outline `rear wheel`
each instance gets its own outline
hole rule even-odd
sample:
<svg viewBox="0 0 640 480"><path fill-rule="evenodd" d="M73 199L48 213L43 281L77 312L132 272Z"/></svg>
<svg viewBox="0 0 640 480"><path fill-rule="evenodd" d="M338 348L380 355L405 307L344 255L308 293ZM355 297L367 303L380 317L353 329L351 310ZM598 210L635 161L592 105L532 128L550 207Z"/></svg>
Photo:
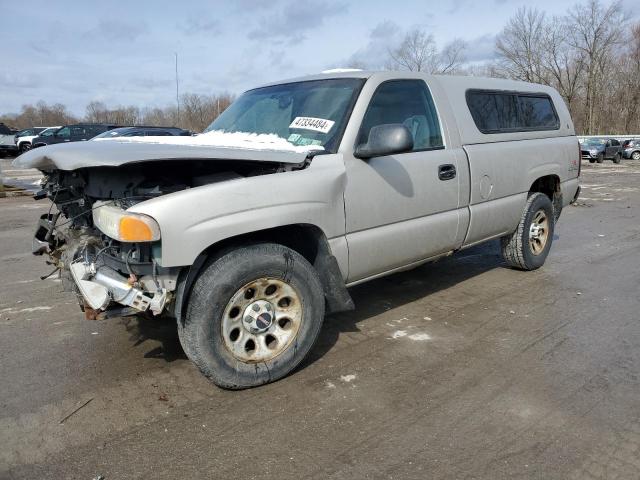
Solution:
<svg viewBox="0 0 640 480"><path fill-rule="evenodd" d="M613 159L613 161L615 164L619 164L621 163L622 155L621 153L617 153Z"/></svg>
<svg viewBox="0 0 640 480"><path fill-rule="evenodd" d="M640 151L636 151L632 153L631 158L634 160L640 160Z"/></svg>
<svg viewBox="0 0 640 480"><path fill-rule="evenodd" d="M306 259L296 252L282 245L266 243L235 249L210 260L195 282L187 305L184 325L180 326L180 338L186 354L211 381L224 388L239 389L261 385L282 378L298 365L311 349L319 333L324 318L324 298L322 285L316 272Z"/></svg>
<svg viewBox="0 0 640 480"><path fill-rule="evenodd" d="M502 253L506 262L512 267L524 270L535 270L543 265L550 250L553 238L554 224L553 206L549 198L544 193L532 193L529 197L523 211L518 227L514 233L501 239Z"/></svg>

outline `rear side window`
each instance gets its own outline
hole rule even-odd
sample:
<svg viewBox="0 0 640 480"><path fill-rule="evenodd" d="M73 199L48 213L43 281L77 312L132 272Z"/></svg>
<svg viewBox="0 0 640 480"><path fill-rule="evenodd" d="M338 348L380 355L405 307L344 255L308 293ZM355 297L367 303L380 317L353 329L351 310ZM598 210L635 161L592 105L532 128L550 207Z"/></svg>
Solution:
<svg viewBox="0 0 640 480"><path fill-rule="evenodd" d="M551 99L548 95L513 92L470 90L466 95L469 109L476 125L482 133L495 133L544 130L559 130L559 120Z"/></svg>
<svg viewBox="0 0 640 480"><path fill-rule="evenodd" d="M371 100L362 122L357 144L367 143L371 127L384 124L404 124L412 134L414 141L413 151L442 148L443 142L439 123L434 103L430 93L424 81L418 80L395 80L382 83L375 92Z"/></svg>
<svg viewBox="0 0 640 480"><path fill-rule="evenodd" d="M519 95L518 100L522 126L535 129L541 128L550 129L556 129L560 126L550 98L547 96L527 96Z"/></svg>

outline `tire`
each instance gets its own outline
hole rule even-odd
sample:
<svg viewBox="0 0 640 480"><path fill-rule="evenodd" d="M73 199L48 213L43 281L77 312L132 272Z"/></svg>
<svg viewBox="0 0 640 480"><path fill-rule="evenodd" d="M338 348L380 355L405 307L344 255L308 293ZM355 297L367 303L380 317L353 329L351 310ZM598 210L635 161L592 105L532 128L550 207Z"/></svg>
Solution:
<svg viewBox="0 0 640 480"><path fill-rule="evenodd" d="M589 159L589 163L594 163L597 161L594 159Z"/></svg>
<svg viewBox="0 0 640 480"><path fill-rule="evenodd" d="M31 143L29 142L22 142L19 146L19 153L21 154L31 149Z"/></svg>
<svg viewBox="0 0 640 480"><path fill-rule="evenodd" d="M620 164L621 163L622 155L621 153L617 153L613 159L613 163L618 164Z"/></svg>
<svg viewBox="0 0 640 480"><path fill-rule="evenodd" d="M184 325L179 328L180 339L185 352L207 378L220 387L228 389L244 389L276 381L291 372L306 356L316 341L322 325L325 308L323 288L318 275L306 259L296 252L279 244L262 243L225 251L208 261L195 281L187 304Z"/></svg>
<svg viewBox="0 0 640 480"><path fill-rule="evenodd" d="M604 160L604 155L605 154L602 153L598 154L596 162L602 164Z"/></svg>
<svg viewBox="0 0 640 480"><path fill-rule="evenodd" d="M507 264L512 267L523 270L534 270L543 266L552 244L555 224L552 203L546 195L541 193L531 193L524 207L522 216L515 232L501 239L502 254ZM536 220L536 225L543 226L543 230L536 228L536 233L538 240L544 239L542 243L532 238L534 220ZM547 222L539 222L541 214Z"/></svg>
<svg viewBox="0 0 640 480"><path fill-rule="evenodd" d="M631 158L634 160L640 160L640 151L635 151L631 154Z"/></svg>

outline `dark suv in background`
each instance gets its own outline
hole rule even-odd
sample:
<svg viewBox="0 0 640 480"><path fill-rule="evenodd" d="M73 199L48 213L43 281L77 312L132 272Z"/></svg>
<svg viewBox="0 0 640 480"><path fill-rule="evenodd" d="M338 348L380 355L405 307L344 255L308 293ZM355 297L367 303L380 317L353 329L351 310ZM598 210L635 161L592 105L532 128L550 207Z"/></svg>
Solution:
<svg viewBox="0 0 640 480"><path fill-rule="evenodd" d="M622 146L620 142L613 138L585 138L581 144L581 155L582 159L587 159L591 163L601 163L606 159L611 159L615 164L620 163L622 156Z"/></svg>
<svg viewBox="0 0 640 480"><path fill-rule="evenodd" d="M623 150L622 152L623 158L627 159L640 160L640 139L632 139L624 141L622 146Z"/></svg>
<svg viewBox="0 0 640 480"><path fill-rule="evenodd" d="M61 143L83 141L88 140L100 134L119 127L121 125L103 124L76 124L65 126L59 129L49 136L39 136L33 139L32 144L32 148Z"/></svg>
<svg viewBox="0 0 640 480"><path fill-rule="evenodd" d="M174 127L137 126L133 126L131 127L123 127L110 130L97 135L94 139L108 138L127 137L154 136L191 136L192 132L180 128Z"/></svg>

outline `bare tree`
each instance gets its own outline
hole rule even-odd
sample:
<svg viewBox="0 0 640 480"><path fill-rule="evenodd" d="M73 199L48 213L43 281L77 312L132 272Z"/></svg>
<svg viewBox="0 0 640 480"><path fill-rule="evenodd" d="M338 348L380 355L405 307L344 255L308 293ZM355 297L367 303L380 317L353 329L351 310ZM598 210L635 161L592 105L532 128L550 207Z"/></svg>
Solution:
<svg viewBox="0 0 640 480"><path fill-rule="evenodd" d="M522 7L516 13L508 22L496 40L496 49L500 59L500 65L510 78L531 82L547 83L547 77L543 62L543 57L545 37L545 14L534 8Z"/></svg>
<svg viewBox="0 0 640 480"><path fill-rule="evenodd" d="M616 83L616 87L607 106L616 109L617 116L620 118L620 130L637 133L640 132L640 23L637 23L629 29L624 43L627 47L622 50L618 60L619 74L615 76Z"/></svg>
<svg viewBox="0 0 640 480"><path fill-rule="evenodd" d="M19 114L10 114L0 115L0 121L19 129L35 126L49 126L62 125L74 122L78 120L70 113L64 105L60 104L54 104L50 105L41 101L34 105L23 105Z"/></svg>
<svg viewBox="0 0 640 480"><path fill-rule="evenodd" d="M576 5L569 11L570 33L569 44L583 55L585 72L585 120L583 130L588 133L597 133L601 127L598 107L602 105L603 82L613 63L614 55L614 48L620 45L622 41L626 21L620 1L615 1L607 7L603 6L598 0L589 0L585 3Z"/></svg>
<svg viewBox="0 0 640 480"><path fill-rule="evenodd" d="M555 17L544 27L545 37L542 43L542 68L546 71L545 76L550 84L555 87L564 98L571 113L575 113L578 97L582 87L581 81L585 65L583 53L569 45L569 32L571 27L565 20Z"/></svg>
<svg viewBox="0 0 640 480"><path fill-rule="evenodd" d="M196 94L184 94L181 99L181 122L185 128L198 132L202 131L229 106L233 100L233 96L226 94L208 96Z"/></svg>
<svg viewBox="0 0 640 480"><path fill-rule="evenodd" d="M455 39L445 46L440 54L439 65L437 73L448 74L456 73L460 70L466 59L464 52L468 45L461 39Z"/></svg>
<svg viewBox="0 0 640 480"><path fill-rule="evenodd" d="M403 40L397 48L390 49L388 53L390 58L389 67L431 73L451 73L459 69L465 61L463 53L467 45L461 40L456 39L445 47L442 52L438 51L437 45L432 35L419 28L407 32Z"/></svg>

